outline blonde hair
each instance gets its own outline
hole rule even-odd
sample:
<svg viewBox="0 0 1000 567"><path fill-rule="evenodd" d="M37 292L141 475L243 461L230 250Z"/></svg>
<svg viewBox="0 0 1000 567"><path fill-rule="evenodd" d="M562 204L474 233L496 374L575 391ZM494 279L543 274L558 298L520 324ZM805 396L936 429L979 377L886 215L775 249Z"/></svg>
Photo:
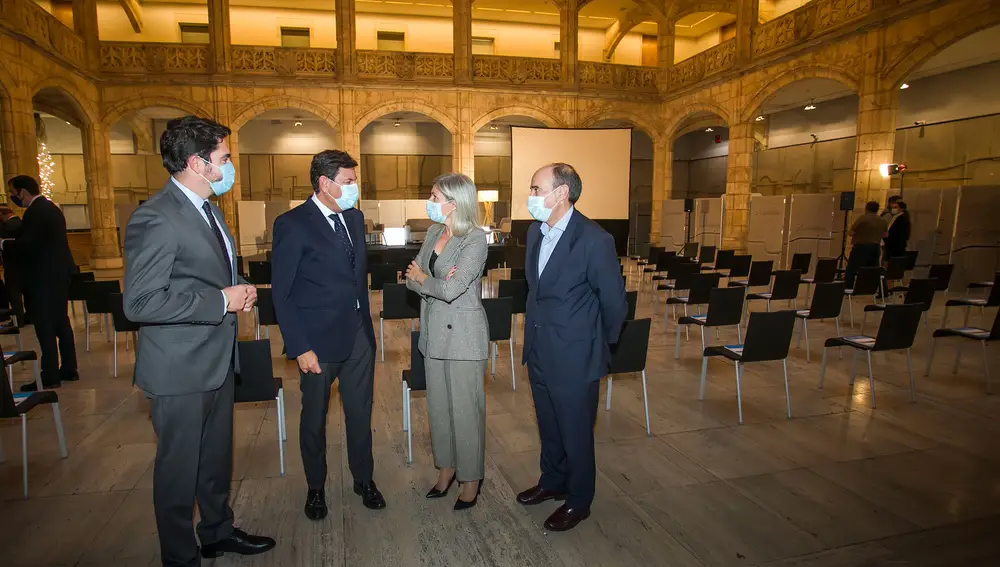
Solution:
<svg viewBox="0 0 1000 567"><path fill-rule="evenodd" d="M433 183L447 200L455 204L456 208L451 214L453 234L457 236L465 236L472 230L481 226L480 222L476 187L472 179L461 173L449 173L438 176Z"/></svg>

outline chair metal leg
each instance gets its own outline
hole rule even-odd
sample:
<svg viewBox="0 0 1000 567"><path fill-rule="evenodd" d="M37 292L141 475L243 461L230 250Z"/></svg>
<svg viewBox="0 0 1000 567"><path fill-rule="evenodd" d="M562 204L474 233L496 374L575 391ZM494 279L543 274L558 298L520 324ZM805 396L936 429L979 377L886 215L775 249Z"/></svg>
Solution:
<svg viewBox="0 0 1000 567"><path fill-rule="evenodd" d="M379 343L381 354L381 361L385 361L385 352L384 329L384 321L380 316L380 322Z"/></svg>
<svg viewBox="0 0 1000 567"><path fill-rule="evenodd" d="M907 348L906 351L907 364L907 368L910 384L911 401L915 402L916 400L915 384L912 369L910 348Z"/></svg>
<svg viewBox="0 0 1000 567"><path fill-rule="evenodd" d="M704 400L705 394L706 385L707 377L707 370L708 358L707 356L703 356L698 399L700 400Z"/></svg>
<svg viewBox="0 0 1000 567"><path fill-rule="evenodd" d="M497 346L495 342L491 344L491 374L495 377L496 358L497 354Z"/></svg>
<svg viewBox="0 0 1000 567"><path fill-rule="evenodd" d="M514 348L512 339L509 340L510 360L510 365L512 376L512 390L516 390L516 378L514 360Z"/></svg>
<svg viewBox="0 0 1000 567"><path fill-rule="evenodd" d="M868 361L869 377L871 404L872 409L875 409L876 405L875 400L875 385L873 375L871 355L871 350L866 351Z"/></svg>
<svg viewBox="0 0 1000 567"><path fill-rule="evenodd" d="M258 306L254 305L253 309L255 325L255 340L260 340L260 329L259 310Z"/></svg>
<svg viewBox="0 0 1000 567"><path fill-rule="evenodd" d="M106 342L111 342L112 330L112 326L110 318L110 314L105 314L104 317L105 323L104 328L105 326Z"/></svg>
<svg viewBox="0 0 1000 567"><path fill-rule="evenodd" d="M129 349L130 337L130 333L126 332L125 335L125 349L127 353Z"/></svg>
<svg viewBox="0 0 1000 567"><path fill-rule="evenodd" d="M611 400L613 380L613 376L609 375L608 376L606 392L606 406L605 408L608 412L611 408Z"/></svg>
<svg viewBox="0 0 1000 567"><path fill-rule="evenodd" d="M41 378L40 367L40 361L36 359L33 363L33 369L36 387L38 392L44 390Z"/></svg>
<svg viewBox="0 0 1000 567"><path fill-rule="evenodd" d="M742 345L741 327L737 323L736 328L736 330L738 338L738 343Z"/></svg>
<svg viewBox="0 0 1000 567"><path fill-rule="evenodd" d="M412 425L410 420L411 416L411 404L410 389L407 388L405 397L407 425L406 429L407 435L407 463L413 463L412 442Z"/></svg>
<svg viewBox="0 0 1000 567"><path fill-rule="evenodd" d="M835 329L837 336L841 336L841 331L839 323L839 319L835 319ZM842 347L838 347L838 351L839 357L842 361L843 357L842 352ZM852 328L853 330L853 326L852 324Z"/></svg>
<svg viewBox="0 0 1000 567"><path fill-rule="evenodd" d="M61 458L67 458L68 454L63 425L61 416L61 412L58 401L52 404L53 418L54 423L57 435L58 444Z"/></svg>
<svg viewBox="0 0 1000 567"><path fill-rule="evenodd" d="M517 314L512 314L512 331L511 338L512 344L516 344L517 326Z"/></svg>
<svg viewBox="0 0 1000 567"><path fill-rule="evenodd" d="M807 321L806 319L803 319L803 330L804 338L806 345L806 358L807 362L811 362L810 348L809 341Z"/></svg>
<svg viewBox="0 0 1000 567"><path fill-rule="evenodd" d="M676 333L675 356L675 360L679 359L679 355L681 340L680 338L681 334L681 325L678 323L676 326Z"/></svg>
<svg viewBox="0 0 1000 567"><path fill-rule="evenodd" d="M796 317L796 349L801 348L802 338L803 335L802 328L805 324L805 319Z"/></svg>
<svg viewBox="0 0 1000 567"><path fill-rule="evenodd" d="M115 333L113 344L113 375L116 379L117 375L117 348L118 344L117 337L117 333Z"/></svg>
<svg viewBox="0 0 1000 567"><path fill-rule="evenodd" d="M786 398L786 405L787 415L790 420L792 418L790 402L790 398L788 378L787 367L787 359L782 359L783 370L784 378L784 383Z"/></svg>
<svg viewBox="0 0 1000 567"><path fill-rule="evenodd" d="M647 385L645 372L644 368L641 372L642 385L643 391L643 399L645 415L647 435L651 435L651 428L650 426L649 415L647 393Z"/></svg>
<svg viewBox="0 0 1000 567"><path fill-rule="evenodd" d="M286 412L284 398L283 388L280 388L278 394L278 400L281 412L280 418L281 432L281 437L282 441L287 441L287 435Z"/></svg>
<svg viewBox="0 0 1000 567"><path fill-rule="evenodd" d="M740 365L738 362L735 364L736 382L737 401L738 407L738 423L741 424L743 423L742 412L741 389L740 376Z"/></svg>
<svg viewBox="0 0 1000 567"><path fill-rule="evenodd" d="M924 375L925 377L929 376L931 368L934 352L936 345L936 340L932 336L930 343L930 349L927 357L927 361Z"/></svg>
<svg viewBox="0 0 1000 567"><path fill-rule="evenodd" d="M964 341L960 338L956 346L956 354L953 366L952 374L957 374L959 368L961 353L964 345Z"/></svg>
<svg viewBox="0 0 1000 567"><path fill-rule="evenodd" d="M403 400L402 405L402 427L403 431L406 431L408 426L407 421L407 415L406 398L407 384L404 380L401 383L401 388L402 394L401 399Z"/></svg>
<svg viewBox="0 0 1000 567"><path fill-rule="evenodd" d="M690 340L689 333L689 326L685 326L685 340L688 341ZM684 303L684 315L686 318L689 314L688 309L688 304Z"/></svg>
<svg viewBox="0 0 1000 567"><path fill-rule="evenodd" d="M264 334L265 339L269 339L269 326L263 326Z"/></svg>
<svg viewBox="0 0 1000 567"><path fill-rule="evenodd" d="M415 331L415 321L414 319L410 319L410 321L411 333Z"/></svg>
<svg viewBox="0 0 1000 567"><path fill-rule="evenodd" d="M279 390L279 394L276 398L276 405L278 435L279 455L279 466L280 476L285 476L285 471L284 444L283 435L282 418L283 412L282 408L283 404L281 395Z"/></svg>
<svg viewBox="0 0 1000 567"><path fill-rule="evenodd" d="M818 389L822 389L824 381L827 364L827 360L828 348L824 346L821 364L820 374L819 378Z"/></svg>
<svg viewBox="0 0 1000 567"><path fill-rule="evenodd" d="M700 325L701 337L701 344L702 352L704 352L705 348L705 327L704 325Z"/></svg>
<svg viewBox="0 0 1000 567"><path fill-rule="evenodd" d="M21 417L22 441L22 470L23 492L23 497L26 501L28 497L28 469L27 446L27 441L26 414L22 414Z"/></svg>
<svg viewBox="0 0 1000 567"><path fill-rule="evenodd" d="M981 341L983 356L984 373L986 378L987 384L987 393L990 394L992 393L991 383L991 379L989 371L988 356L987 345L987 341Z"/></svg>
<svg viewBox="0 0 1000 567"><path fill-rule="evenodd" d="M853 311L853 295L848 297L849 309L851 325L852 330L853 329L855 325ZM839 321L839 316L838 319Z"/></svg>
<svg viewBox="0 0 1000 567"><path fill-rule="evenodd" d="M18 351L22 351L24 350L22 344L22 342L20 334L16 334L18 335L15 335L15 341L17 348Z"/></svg>

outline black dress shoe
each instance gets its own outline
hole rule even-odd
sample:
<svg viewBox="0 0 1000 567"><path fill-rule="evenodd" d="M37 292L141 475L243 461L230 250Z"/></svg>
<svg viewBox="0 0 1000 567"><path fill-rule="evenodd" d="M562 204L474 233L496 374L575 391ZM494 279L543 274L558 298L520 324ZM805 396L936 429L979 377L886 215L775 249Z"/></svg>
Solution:
<svg viewBox="0 0 1000 567"><path fill-rule="evenodd" d="M544 523L546 529L557 532L570 530L590 515L590 508L580 509L569 508L564 504L557 509Z"/></svg>
<svg viewBox="0 0 1000 567"><path fill-rule="evenodd" d="M202 558L216 558L228 553L234 553L242 555L254 555L266 552L275 547L276 543L274 539L268 537L251 535L239 529L235 529L228 537L215 543L203 545L201 549Z"/></svg>
<svg viewBox="0 0 1000 567"><path fill-rule="evenodd" d="M376 510L385 508L386 504L385 500L373 481L365 484L354 483L354 492L362 497L364 506L370 509Z"/></svg>
<svg viewBox="0 0 1000 567"><path fill-rule="evenodd" d="M433 499L440 498L446 496L452 485L455 481L455 476L453 475L444 490L437 490L436 485L424 496L429 499Z"/></svg>
<svg viewBox="0 0 1000 567"><path fill-rule="evenodd" d="M481 492L482 486L484 481L481 479L477 487L477 491L475 496L472 501L465 501L461 499L461 496L457 499L454 508L455 511L459 511L468 509L473 507L477 504L478 498Z"/></svg>
<svg viewBox="0 0 1000 567"><path fill-rule="evenodd" d="M71 374L63 375L61 377L61 381L74 382L79 380L79 375L76 371Z"/></svg>
<svg viewBox="0 0 1000 567"><path fill-rule="evenodd" d="M565 500L567 495L565 493L547 490L537 485L522 492L517 495L517 501L523 505L536 505L549 500Z"/></svg>
<svg viewBox="0 0 1000 567"><path fill-rule="evenodd" d="M25 384L20 387L20 392L37 392L37 386L35 382L31 382ZM61 381L57 381L55 382L43 382L42 387L47 390L61 388Z"/></svg>
<svg viewBox="0 0 1000 567"><path fill-rule="evenodd" d="M305 515L311 520L322 520L328 515L328 509L325 500L325 495L323 490L309 489L304 509Z"/></svg>

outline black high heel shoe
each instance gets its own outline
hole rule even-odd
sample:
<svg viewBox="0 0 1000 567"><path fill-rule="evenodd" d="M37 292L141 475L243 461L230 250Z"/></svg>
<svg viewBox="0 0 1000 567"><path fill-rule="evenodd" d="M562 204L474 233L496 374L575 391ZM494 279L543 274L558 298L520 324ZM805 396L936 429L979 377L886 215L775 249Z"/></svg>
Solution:
<svg viewBox="0 0 1000 567"><path fill-rule="evenodd" d="M451 486L455 481L455 475L453 475L447 486L446 486L444 490L437 490L436 485L424 496L428 499L432 499L441 498L446 496Z"/></svg>
<svg viewBox="0 0 1000 567"><path fill-rule="evenodd" d="M454 508L455 511L459 511L468 509L473 507L477 505L478 498L481 492L484 481L483 479L480 479L477 489L476 495L472 501L464 501L459 497L456 501Z"/></svg>

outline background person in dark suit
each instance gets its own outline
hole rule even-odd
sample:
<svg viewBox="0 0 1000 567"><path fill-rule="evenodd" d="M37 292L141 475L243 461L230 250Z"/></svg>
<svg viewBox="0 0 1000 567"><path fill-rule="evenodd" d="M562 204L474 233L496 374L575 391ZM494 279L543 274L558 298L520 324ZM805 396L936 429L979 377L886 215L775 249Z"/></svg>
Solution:
<svg viewBox="0 0 1000 567"><path fill-rule="evenodd" d="M78 379L75 343L67 311L70 279L75 267L67 238L65 217L56 205L40 194L38 182L30 176L20 175L8 180L7 187L9 200L16 205L26 207L19 233L13 239L3 241L2 247L5 253L14 255L16 267L20 268L21 290L25 296L27 312L32 321L41 351L41 375L43 387L56 388L64 381L74 381ZM34 391L37 385L33 382L22 386L21 391Z"/></svg>
<svg viewBox="0 0 1000 567"><path fill-rule="evenodd" d="M526 273L529 285L522 361L527 365L541 441L540 478L537 485L520 493L516 499L523 505L533 505L552 499L567 499L546 521L544 526L551 531L566 531L589 516L595 490L596 472L593 429L598 404L599 380L607 374L610 358L609 343L616 343L627 312L624 284L621 276L613 237L573 207L582 192L582 182L576 171L567 164L557 163L538 170L532 177L528 210L537 221L528 230Z"/></svg>
<svg viewBox="0 0 1000 567"><path fill-rule="evenodd" d="M125 316L141 325L136 348L135 383L151 400L151 420L159 441L154 464L153 499L163 566L195 566L201 564L192 524L195 499L202 519L197 527L202 557L217 557L225 553L258 554L275 546L274 539L250 535L234 527L232 510L228 502L232 468L234 381L240 365L237 353L237 311L250 311L256 299L256 289L235 274L235 245L218 208L207 199L212 195L220 196L231 188L236 175L226 138L231 130L210 120L189 116L169 121L160 141L161 159L171 178L164 188L134 211L127 225L124 244L125 278L123 298Z"/></svg>
<svg viewBox="0 0 1000 567"><path fill-rule="evenodd" d="M303 395L300 428L300 447L308 488L304 510L307 517L318 521L326 516L325 485L327 474L326 449L326 426L331 386L337 378L345 417L349 466L354 479L354 492L361 495L365 506L372 509L384 509L386 502L373 481L371 417L373 397L375 340L368 299L364 215L354 207L359 195L355 160L344 151L326 150L313 157L310 172L314 195L302 204L278 217L274 222L272 283L274 307L288 357L297 361L300 372L300 387Z"/></svg>
<svg viewBox="0 0 1000 567"><path fill-rule="evenodd" d="M888 233L884 240L885 252L885 261L894 258L904 256L907 249L908 242L911 235L911 226L910 217L907 211L907 204L901 200L897 200L890 205L891 217L888 223Z"/></svg>
<svg viewBox="0 0 1000 567"><path fill-rule="evenodd" d="M8 306L13 313L20 312L22 299L21 295L20 274L20 267L17 262L15 250L11 250L0 253L0 261L2 261L4 273L2 288L0 288L0 307ZM9 207L0 207L0 239L16 238L21 232L21 219L15 215ZM23 327L24 321L18 320L17 324Z"/></svg>

